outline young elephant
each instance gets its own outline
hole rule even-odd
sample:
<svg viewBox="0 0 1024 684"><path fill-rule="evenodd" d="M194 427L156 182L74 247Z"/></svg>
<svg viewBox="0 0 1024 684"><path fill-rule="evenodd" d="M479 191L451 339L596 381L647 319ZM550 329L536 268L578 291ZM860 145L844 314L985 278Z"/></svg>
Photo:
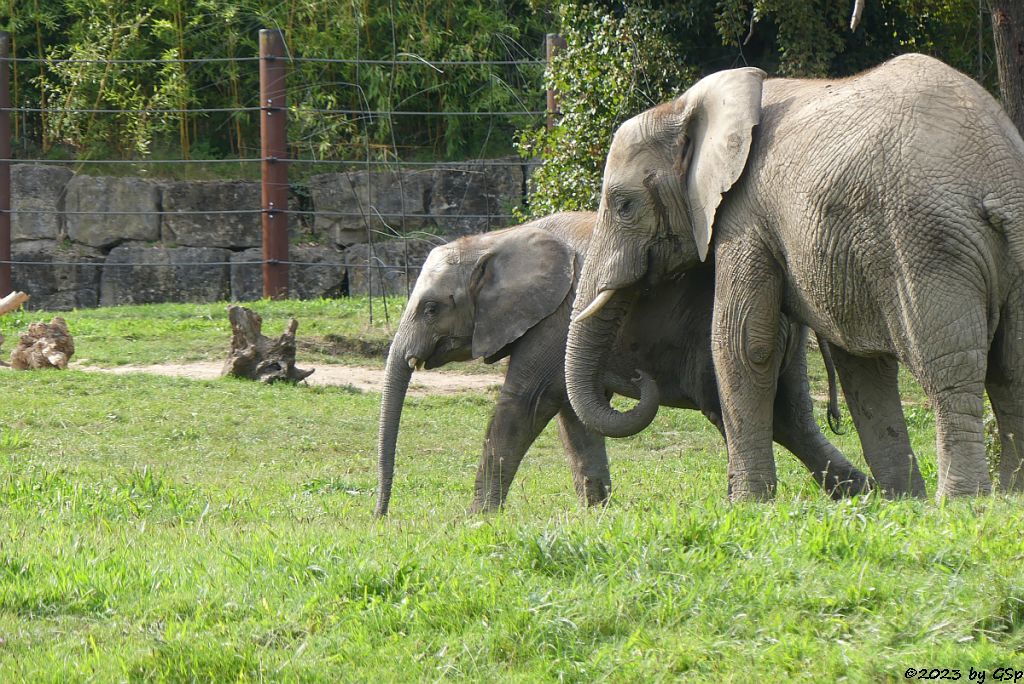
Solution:
<svg viewBox="0 0 1024 684"><path fill-rule="evenodd" d="M579 422L568 401L564 380L564 352L578 274L595 221L594 213L564 213L501 231L465 237L434 249L428 257L401 320L388 357L379 431L379 486L376 516L387 515L400 417L412 371L480 357L490 363L509 356L505 380L485 437L471 511L491 510L502 505L523 456L543 428L556 414L577 494L587 506L606 501L611 485L604 438ZM641 368L647 392L656 379L662 405L700 410L722 431L710 340L714 276L711 269L689 273L681 282L651 290L637 305L617 338L604 389L636 398L639 389L625 380ZM774 439L804 462L816 480L835 498L868 489L868 479L825 439L813 418L806 376L804 328L783 323L776 343L787 360L780 372L775 407Z"/></svg>

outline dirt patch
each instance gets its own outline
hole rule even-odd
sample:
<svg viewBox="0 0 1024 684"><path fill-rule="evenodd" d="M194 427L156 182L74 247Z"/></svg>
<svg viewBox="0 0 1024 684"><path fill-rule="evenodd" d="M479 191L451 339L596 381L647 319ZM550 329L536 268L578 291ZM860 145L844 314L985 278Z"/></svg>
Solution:
<svg viewBox="0 0 1024 684"><path fill-rule="evenodd" d="M421 370L413 374L408 394L421 396L472 391L479 392L501 387L502 377L495 375L464 374L454 372ZM315 373L302 382L316 386L349 386L366 392L379 392L383 390L384 369L321 363L303 366L315 368ZM131 365L103 368L72 363L69 367L76 370L117 374L143 373L203 380L215 379L221 376L222 362L192 362L143 365Z"/></svg>
<svg viewBox="0 0 1024 684"><path fill-rule="evenodd" d="M333 334L327 334L297 341L297 349L301 351L314 352L330 356L361 356L371 358L386 358L390 348L390 341L380 340L368 340Z"/></svg>

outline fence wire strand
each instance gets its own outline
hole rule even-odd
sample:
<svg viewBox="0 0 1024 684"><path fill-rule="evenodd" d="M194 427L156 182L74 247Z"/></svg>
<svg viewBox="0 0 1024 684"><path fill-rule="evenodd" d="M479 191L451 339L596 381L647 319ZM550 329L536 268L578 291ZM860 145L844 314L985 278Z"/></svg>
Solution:
<svg viewBox="0 0 1024 684"><path fill-rule="evenodd" d="M388 318L387 289L381 272L405 272L407 288L411 287L412 276L421 268L410 255L409 244L416 241L433 246L445 240L438 236L408 229L406 222L507 221L516 218L512 213L460 214L409 213L404 210L405 194L400 176L402 211L381 211L371 203L363 206L362 196L369 198L373 188L372 169L429 168L471 172L476 169L536 166L539 161L519 159L472 159L461 161L401 160L393 126L389 126L392 140L387 159L374 158L369 146L369 121L399 117L484 117L488 119L550 116L549 112L527 108L508 111L426 111L370 109L364 94L364 109L307 107L301 102L285 108L259 106L119 109L111 108L70 108L15 106L0 108L4 114L173 115L247 114L284 111L293 116L347 116L364 127L365 156L361 159L276 158L244 156L215 159L85 159L1 158L0 164L146 167L150 165L203 165L285 163L311 168L320 166L367 173L365 188L357 189L349 175L350 190L358 205L358 211L255 208L251 209L115 210L8 208L0 212L12 216L48 215L117 217L144 216L236 216L292 214L298 217L359 218L365 228L367 253L351 259L346 257L337 261L316 261L265 259L165 262L111 263L107 255L83 255L79 261L9 259L0 261L0 265L23 268L112 268L129 269L201 267L256 267L270 264L329 269L366 269L371 325L373 321L373 299L376 286L384 295L384 316ZM544 66L545 59L429 60L412 53L398 53L393 34L394 59L359 59L360 45L356 44L357 58L251 56L162 59L97 59L0 56L0 69L19 64L40 64L50 67L66 64L149 65L250 63L281 60L291 64L333 64L355 66L358 79L360 66L392 66L388 97L389 106L395 81L395 67L426 67L444 75L445 68L463 66ZM403 265L387 264L377 252L374 236L399 237L405 245ZM394 227L387 221L396 219L400 222ZM376 229L371 223L383 225L385 230ZM488 137L495 124L489 122Z"/></svg>

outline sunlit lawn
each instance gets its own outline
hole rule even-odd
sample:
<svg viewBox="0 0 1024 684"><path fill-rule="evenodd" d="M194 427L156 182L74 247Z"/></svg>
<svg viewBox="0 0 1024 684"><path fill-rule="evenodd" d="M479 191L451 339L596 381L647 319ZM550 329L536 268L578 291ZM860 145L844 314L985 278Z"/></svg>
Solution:
<svg viewBox="0 0 1024 684"><path fill-rule="evenodd" d="M230 380L201 382L141 375L115 376L77 371L0 374L0 681L403 681L448 678L476 681L786 681L903 681L909 667L970 668L1024 667L1024 500L1004 496L947 503L866 499L837 503L825 499L793 457L779 449L780 494L772 505L729 505L725 500L725 450L715 430L697 413L663 410L652 427L634 438L610 441L615 493L607 509L583 511L576 502L555 430L549 426L525 460L504 512L484 518L465 515L493 393L410 398L403 418L391 519L373 521L378 396L340 388L265 386ZM159 306L73 312L67 316L82 356L99 365L220 357L228 334L223 305ZM386 329L368 326L357 302L263 303L267 328L281 328L289 312L300 317L300 332L386 338ZM935 485L933 416L908 382L908 422L931 492ZM5 356L15 336L10 315L0 319ZM860 464L851 427L836 443ZM815 394L824 394L815 362Z"/></svg>

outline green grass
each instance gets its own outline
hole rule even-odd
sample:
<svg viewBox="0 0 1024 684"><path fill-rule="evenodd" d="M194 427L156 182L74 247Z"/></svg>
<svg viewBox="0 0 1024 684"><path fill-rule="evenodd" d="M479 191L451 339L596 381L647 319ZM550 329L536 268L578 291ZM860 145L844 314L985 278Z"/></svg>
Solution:
<svg viewBox="0 0 1024 684"><path fill-rule="evenodd" d="M772 505L729 505L725 500L725 449L713 428L698 413L663 410L650 429L633 438L609 441L615 488L610 506L586 511L578 508L555 430L550 425L525 459L504 512L480 518L465 515L493 393L410 398L404 415L390 520L373 521L377 396L340 388L265 386L227 379L203 382L140 375L116 376L70 371L0 374L0 681L410 681L448 678L469 681L835 681L902 681L908 668L975 668L1024 667L1024 507L1020 498L1002 496L945 503L864 499L828 502L792 457L779 450L780 494ZM130 348L152 359L142 339L161 330L191 331L181 322L197 319L195 354L218 308L136 307L142 336ZM930 488L934 491L934 427L930 412L913 390L908 418ZM133 317L125 310L76 311L73 328L109 331ZM297 313L324 331L336 330L325 302ZM113 361L115 345L96 334L80 351ZM860 464L853 429L836 443ZM267 326L283 325L286 304L272 304ZM111 346L104 358L90 347Z"/></svg>
<svg viewBox="0 0 1024 684"><path fill-rule="evenodd" d="M72 362L101 367L225 360L230 346L231 330L227 315L228 302L207 304L162 304L110 307L57 312L43 311L21 311L0 317L0 334L6 337L0 357L6 357L30 322L61 316L67 323L77 347ZM297 318L297 365L325 362L383 368L388 344L398 325L405 303L405 297L374 298L371 302L367 296L337 299L265 301L243 303L263 318L263 335L277 339L291 318ZM449 369L464 373L498 373L502 368L476 363L451 364Z"/></svg>
<svg viewBox="0 0 1024 684"><path fill-rule="evenodd" d="M98 366L109 366L224 359L232 336L225 303L208 304L165 304L111 307L60 312L22 311L0 317L0 333L9 338L4 347L9 351L29 322L63 316L76 342L76 361ZM320 361L327 360L383 366L383 349L397 325L405 298L388 298L386 311L382 298L373 299L373 325L369 323L370 300L363 298L247 302L243 304L263 317L263 334L275 338L282 333L289 318L298 318L299 358ZM359 352L373 349L382 352L373 358Z"/></svg>

